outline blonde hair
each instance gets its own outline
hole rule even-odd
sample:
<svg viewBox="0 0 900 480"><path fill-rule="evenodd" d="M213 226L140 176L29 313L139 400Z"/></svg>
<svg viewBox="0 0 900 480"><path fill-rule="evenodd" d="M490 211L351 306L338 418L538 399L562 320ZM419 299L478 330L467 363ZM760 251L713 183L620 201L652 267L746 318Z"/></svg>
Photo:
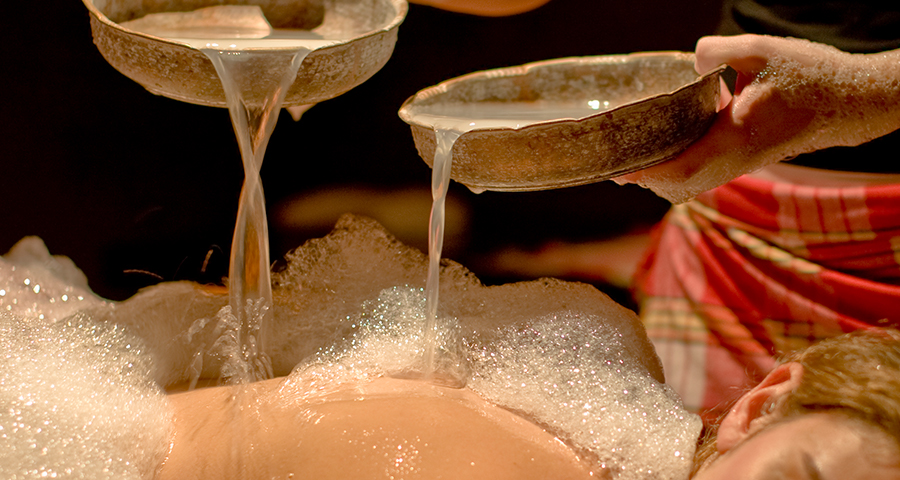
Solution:
<svg viewBox="0 0 900 480"><path fill-rule="evenodd" d="M803 366L803 374L797 387L782 398L778 409L771 413L777 419L769 426L804 414L826 412L840 413L878 427L900 444L900 331L889 329L874 329L855 332L821 341L805 349L786 355L780 363L796 362ZM717 422L705 435L696 454L692 476L718 456L716 444Z"/></svg>
<svg viewBox="0 0 900 480"><path fill-rule="evenodd" d="M800 363L805 369L799 386L786 396L779 413L785 418L801 414L827 410L840 409L846 414L879 426L900 442L900 333L896 330L872 330L856 332L820 342L803 351L788 355L784 361Z"/></svg>

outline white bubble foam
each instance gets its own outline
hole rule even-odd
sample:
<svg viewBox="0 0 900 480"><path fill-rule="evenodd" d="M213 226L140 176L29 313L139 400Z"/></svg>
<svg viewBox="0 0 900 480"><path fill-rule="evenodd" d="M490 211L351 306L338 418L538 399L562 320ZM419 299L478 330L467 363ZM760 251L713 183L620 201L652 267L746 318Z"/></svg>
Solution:
<svg viewBox="0 0 900 480"><path fill-rule="evenodd" d="M153 379L153 366L140 341L117 326L96 323L86 315L78 314L55 323L34 322L15 315L0 313L0 406L0 477L12 479L65 478L106 479L152 479L168 450L170 425L166 398Z"/></svg>
<svg viewBox="0 0 900 480"><path fill-rule="evenodd" d="M26 237L18 242L10 251L0 258L0 312L10 313L42 322L53 321L66 317L79 310L103 306L107 303L92 293L88 287L86 278L68 257L51 256L43 242L38 237Z"/></svg>
<svg viewBox="0 0 900 480"><path fill-rule="evenodd" d="M286 267L274 275L275 319L271 332L278 332L268 340L276 375L285 375L324 344L330 344L353 333L349 323L338 320L359 315L362 303L378 298L382 290L401 285L424 289L428 259L421 251L398 242L373 220L346 214L328 236L309 242L288 255ZM466 268L449 260L442 260L439 316L458 319L465 329L490 330L499 325L522 324L532 319L557 312L571 310L587 312L615 325L630 340L626 348L659 380L663 382L662 367L637 315L613 301L589 285L550 279L486 287Z"/></svg>
<svg viewBox="0 0 900 480"><path fill-rule="evenodd" d="M628 348L626 336L612 324L591 316L564 313L531 320L529 327L507 326L488 331L467 330L454 320L442 316L438 331L440 357L436 373L439 379L455 378L489 401L513 411L537 423L610 472L616 479L685 478L690 471L695 442L701 427L700 419L684 410L678 398L667 386L659 384ZM328 393L346 383L365 381L383 375L411 378L422 367L425 296L420 288L394 288L382 291L377 302L367 302L361 314L344 320L353 331L348 340L320 351L315 360L298 366L288 383L298 390L293 393L306 399L313 395Z"/></svg>
<svg viewBox="0 0 900 480"><path fill-rule="evenodd" d="M528 328L504 328L497 339L471 344L470 360L474 374L469 386L489 401L518 412L554 433L583 454L610 469L613 478L624 479L686 478L690 471L695 442L701 427L699 418L685 411L680 400L669 387L658 383L625 348L622 334L598 319L570 312L533 320Z"/></svg>
<svg viewBox="0 0 900 480"><path fill-rule="evenodd" d="M313 358L298 365L293 372L303 377L315 372L316 376L327 377L336 386L352 381L367 380L385 375L400 378L421 378L425 369L424 361L425 323L425 296L422 288L394 287L382 291L378 298L364 303L358 315L350 316L343 321L352 333L335 344L322 347ZM428 379L437 383L459 387L464 386L468 376L458 325L455 321L444 317L439 319L435 329L437 346L435 376Z"/></svg>
<svg viewBox="0 0 900 480"><path fill-rule="evenodd" d="M682 411L677 400L663 384L659 363L637 317L587 285L550 280L485 288L462 266L446 262L442 274L437 382L458 386L466 382L474 392L533 421L565 440L574 450L611 468L617 478L677 478L685 476L699 429L697 418ZM149 288L128 301L94 310L95 322L83 314L51 326L10 315L1 318L4 362L0 368L2 390L2 405L31 401L21 413L0 412L0 423L7 433L14 423L27 425L1 440L12 446L3 452L28 450L31 444L51 445L52 456L0 457L0 467L39 474L70 465L92 472L83 478L139 478L155 465L165 444L165 400L151 378L162 384L185 375L200 350L204 377L228 371L221 352L211 348L228 330L221 321L226 297L184 282ZM426 256L396 241L374 222L348 217L340 223L337 231L300 249L277 277L274 334L270 341L273 363L283 369L299 365L285 391L299 401L383 375L410 378L421 372ZM41 438L31 431L49 420ZM123 331L123 327L143 338L141 343ZM59 453L61 443L71 448Z"/></svg>

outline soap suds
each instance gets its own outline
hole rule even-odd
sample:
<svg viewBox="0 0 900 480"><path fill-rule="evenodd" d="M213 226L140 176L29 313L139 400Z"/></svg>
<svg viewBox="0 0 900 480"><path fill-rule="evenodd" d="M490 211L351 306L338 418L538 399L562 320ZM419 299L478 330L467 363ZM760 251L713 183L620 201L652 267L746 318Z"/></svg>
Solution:
<svg viewBox="0 0 900 480"><path fill-rule="evenodd" d="M538 424L617 478L686 478L700 426L699 418L682 410L678 398L662 383L657 360L635 315L588 286L548 279L486 288L462 266L445 261L441 276L442 301L438 316L435 382L456 387L466 386L485 399ZM173 378L186 370L198 345L206 345L200 368L209 374L228 371L220 352L209 351L223 332L216 314L227 300L188 283L155 286L124 302L50 324L9 314L0 318L3 363L0 367L4 403L22 402L21 413L0 412L0 421L12 458L0 458L0 472L15 469L7 478L29 478L61 469L91 472L83 478L144 478L160 462L167 446L166 400L153 378ZM398 242L371 220L347 216L331 235L308 243L288 256L288 265L276 275L273 362L279 366L297 367L285 382L284 395L303 403L352 384L359 385L381 376L411 378L423 368L424 284L427 259L421 252ZM71 448L59 456L48 457L30 444L56 447L63 442ZM54 436L40 439L34 431L49 420ZM12 424L25 424L11 435Z"/></svg>
<svg viewBox="0 0 900 480"><path fill-rule="evenodd" d="M441 317L436 331L440 359L434 371L439 379L466 376L466 386L492 403L513 411L547 429L618 479L685 479L691 469L694 446L702 425L698 417L685 411L675 393L667 386L658 383L629 352L623 334L597 317L562 311L556 315L534 319L528 327L507 326L484 332L467 330L452 319ZM396 287L382 291L377 302L366 302L361 314L343 320L354 331L347 341L322 349L313 361L298 365L287 381L293 397L309 402L315 396L328 394L349 383L364 382L382 375L408 378L423 365L425 302L423 289Z"/></svg>
<svg viewBox="0 0 900 480"><path fill-rule="evenodd" d="M35 322L7 313L0 313L0 416L0 477L8 479L70 478L130 480L153 479L169 447L170 421L166 397L153 378L153 361L145 352L141 341L115 325L95 323L87 314L78 314L54 323Z"/></svg>

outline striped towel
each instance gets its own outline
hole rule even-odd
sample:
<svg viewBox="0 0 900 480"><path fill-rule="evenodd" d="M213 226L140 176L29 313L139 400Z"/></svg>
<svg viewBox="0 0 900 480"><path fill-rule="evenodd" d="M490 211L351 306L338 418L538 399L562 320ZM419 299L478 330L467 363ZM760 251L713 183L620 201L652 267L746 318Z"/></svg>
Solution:
<svg viewBox="0 0 900 480"><path fill-rule="evenodd" d="M722 415L732 400L765 377L779 356L822 339L857 329L900 325L900 183L847 185L820 187L749 175L706 193L691 202L675 206L654 232L654 242L633 282L643 321L664 365L668 384L681 394L687 407L701 414L708 423Z"/></svg>

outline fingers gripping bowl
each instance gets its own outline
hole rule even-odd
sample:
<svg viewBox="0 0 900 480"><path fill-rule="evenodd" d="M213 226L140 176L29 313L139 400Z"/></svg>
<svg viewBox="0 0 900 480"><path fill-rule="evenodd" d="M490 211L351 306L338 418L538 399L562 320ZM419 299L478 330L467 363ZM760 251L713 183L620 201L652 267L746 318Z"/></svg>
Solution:
<svg viewBox="0 0 900 480"><path fill-rule="evenodd" d="M435 117L459 116L461 111L477 114L480 108L512 107L540 109L542 105L586 105L582 113L569 118L562 116L517 125L497 122L462 133L453 146L452 178L476 190L521 191L567 187L600 181L641 169L672 158L705 133L713 121L720 94L719 78L724 67L699 76L694 69L693 54L677 52L654 52L623 55L568 58L532 63L516 67L477 72L449 80L421 91L406 101L399 111L400 118L410 124L417 149L424 160L431 166L436 146Z"/></svg>

